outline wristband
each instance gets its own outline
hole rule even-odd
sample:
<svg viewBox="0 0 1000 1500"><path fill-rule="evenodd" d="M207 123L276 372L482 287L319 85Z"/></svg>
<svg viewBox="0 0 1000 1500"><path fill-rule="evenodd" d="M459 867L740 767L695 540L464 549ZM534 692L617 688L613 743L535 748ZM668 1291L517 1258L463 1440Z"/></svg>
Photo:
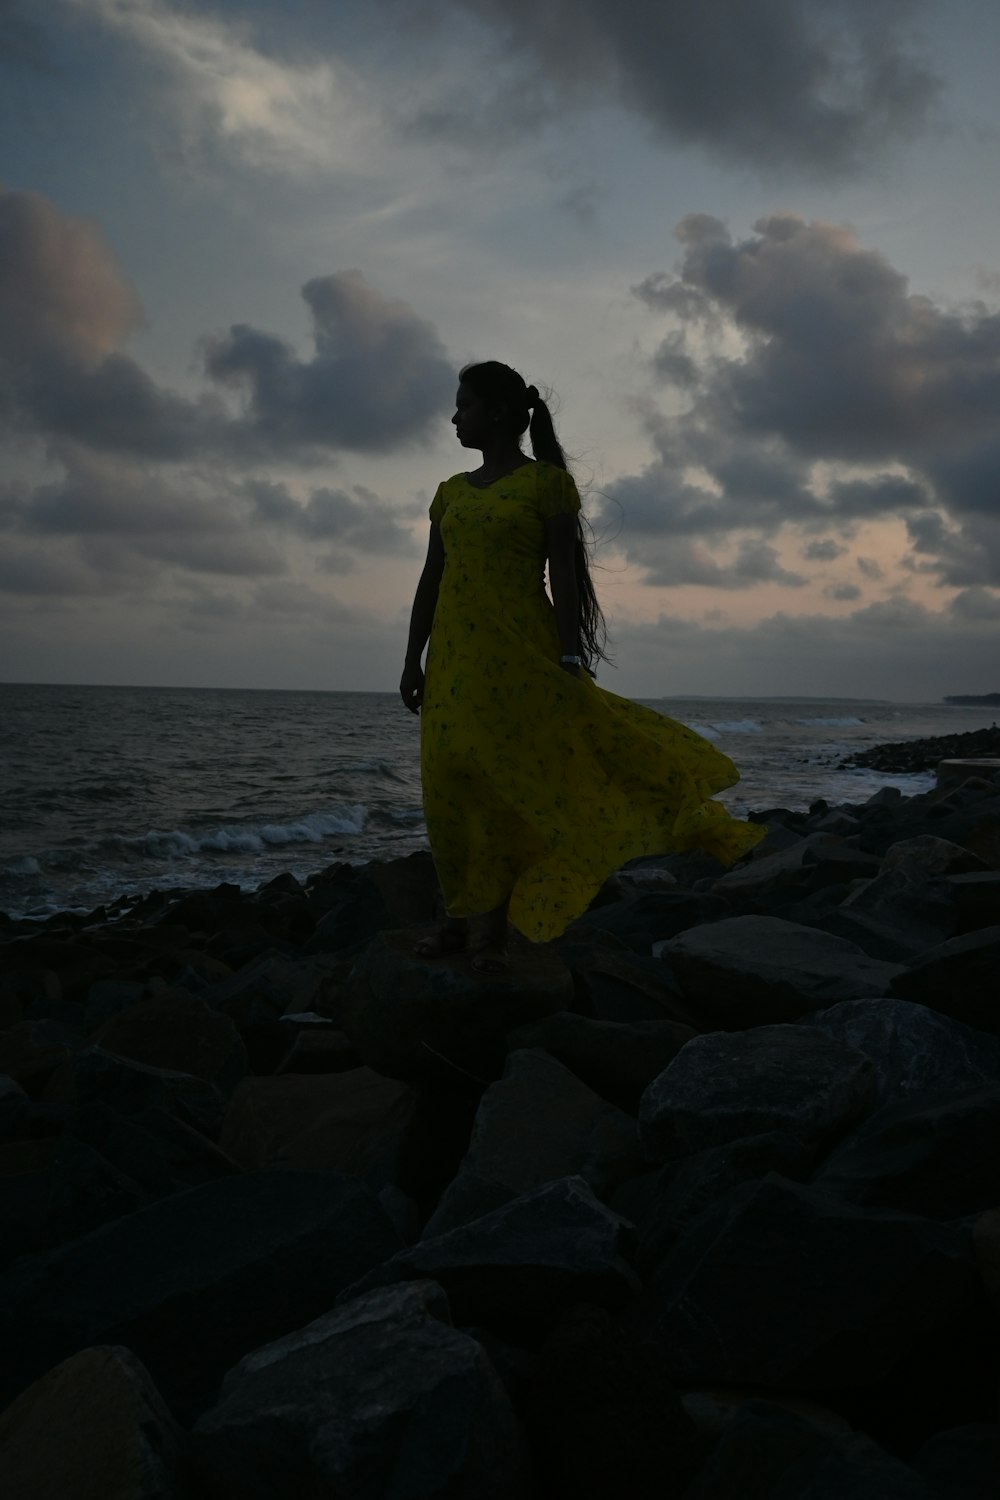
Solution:
<svg viewBox="0 0 1000 1500"><path fill-rule="evenodd" d="M572 664L576 666L582 666L582 658L578 655L565 654L560 657L560 664Z"/></svg>

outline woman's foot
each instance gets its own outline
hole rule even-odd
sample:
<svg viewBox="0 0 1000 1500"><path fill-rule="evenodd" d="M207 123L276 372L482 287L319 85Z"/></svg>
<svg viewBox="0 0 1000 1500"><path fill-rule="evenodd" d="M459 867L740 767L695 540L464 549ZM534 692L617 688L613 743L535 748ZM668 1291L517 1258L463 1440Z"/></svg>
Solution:
<svg viewBox="0 0 1000 1500"><path fill-rule="evenodd" d="M506 974L509 970L509 952L505 941L495 940L486 940L471 953L470 966L477 973L491 975Z"/></svg>
<svg viewBox="0 0 1000 1500"><path fill-rule="evenodd" d="M467 939L467 926L464 919L447 919L439 928L416 942L413 951L416 956L427 959L437 959L465 951Z"/></svg>

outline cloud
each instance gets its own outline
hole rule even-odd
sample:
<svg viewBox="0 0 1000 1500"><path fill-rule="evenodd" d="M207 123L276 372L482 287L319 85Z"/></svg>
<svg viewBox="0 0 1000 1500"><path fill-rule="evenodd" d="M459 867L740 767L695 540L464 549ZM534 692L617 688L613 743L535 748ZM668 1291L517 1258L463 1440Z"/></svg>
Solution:
<svg viewBox="0 0 1000 1500"><path fill-rule="evenodd" d="M190 399L160 385L120 347L143 317L138 297L96 225L64 214L41 195L0 190L0 420L45 436L108 452L173 461L209 456L224 457L232 464L256 463L275 454L308 462L323 450L386 451L423 439L450 403L454 382L453 368L433 327L404 303L383 297L358 271L338 272L308 281L302 292L312 317L315 354L303 361L285 340L242 323L204 341L205 367L216 386ZM245 412L234 417L220 392L229 386L245 396Z"/></svg>
<svg viewBox="0 0 1000 1500"><path fill-rule="evenodd" d="M669 587L684 585L697 585L730 590L740 590L764 583L776 583L786 587L798 588L807 584L808 578L785 569L780 563L775 549L759 539L750 538L741 541L732 562L718 564L704 549L685 539L674 540L669 547L646 557L644 582L650 586Z"/></svg>
<svg viewBox="0 0 1000 1500"><path fill-rule="evenodd" d="M823 591L825 596L836 601L853 601L861 598L861 590L855 585L846 583L827 586Z"/></svg>
<svg viewBox="0 0 1000 1500"><path fill-rule="evenodd" d="M912 292L903 274L846 228L778 214L759 219L752 234L739 241L711 215L688 215L677 228L682 253L676 272L654 271L633 289L637 299L671 326L649 361L652 376L671 386L669 410L646 401L644 422L658 456L640 474L625 476L611 487L625 514L622 542L636 563L648 555L651 538L685 536L713 541L749 530L766 539L786 527L828 534L801 553L806 562L830 561L839 542L865 523L899 518L907 525L914 550L909 567L957 587L1000 582L1000 444L994 432L1000 401L1000 314L981 302L952 309Z"/></svg>
<svg viewBox="0 0 1000 1500"><path fill-rule="evenodd" d="M535 94L554 109L611 101L639 116L670 141L706 146L722 156L761 168L791 166L833 176L860 170L889 138L909 134L925 121L936 94L936 81L914 51L906 26L919 7L907 0L754 0L718 0L710 5L681 4L676 0L548 0L542 8L531 0L453 0L438 13L465 12L493 28L497 56L529 61L535 71Z"/></svg>
<svg viewBox="0 0 1000 1500"><path fill-rule="evenodd" d="M354 171L361 144L369 142L380 123L363 82L331 48L298 60L273 56L254 43L249 17L230 21L163 0L67 0L90 24L103 26L143 58L158 86L160 105L170 113L172 138L191 154L216 147L256 169L277 174Z"/></svg>
<svg viewBox="0 0 1000 1500"><path fill-rule="evenodd" d="M255 438L267 446L284 448L305 443L362 451L384 450L422 437L433 420L444 413L453 395L455 372L432 325L419 318L406 303L383 298L356 269L309 280L302 292L312 315L316 353L311 361L300 361L289 345L248 325L237 325L206 343L206 369L215 381L236 386L247 394L245 421Z"/></svg>
<svg viewBox="0 0 1000 1500"><path fill-rule="evenodd" d="M404 507L390 504L365 486L356 485L350 490L323 488L314 489L305 504L294 499L286 486L267 481L251 481L244 487L258 521L296 534L310 541L330 541L371 556L416 556L419 550L403 519L408 516L414 519L426 512L423 503Z"/></svg>
<svg viewBox="0 0 1000 1500"><path fill-rule="evenodd" d="M843 545L832 539L827 538L808 543L803 550L803 558L808 561L831 561L844 554L847 550Z"/></svg>

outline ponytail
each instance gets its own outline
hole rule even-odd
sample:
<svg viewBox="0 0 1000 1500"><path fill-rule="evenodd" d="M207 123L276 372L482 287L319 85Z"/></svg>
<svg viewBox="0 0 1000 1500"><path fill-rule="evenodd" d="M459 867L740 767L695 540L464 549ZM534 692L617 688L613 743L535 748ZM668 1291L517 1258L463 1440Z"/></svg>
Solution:
<svg viewBox="0 0 1000 1500"><path fill-rule="evenodd" d="M518 438L528 429L534 457L568 472L566 458L555 432L549 408L534 386L528 387L518 372L498 362L490 361L465 367L460 373L460 380L469 384L484 399L507 408L513 435ZM579 652L591 676L598 660L609 662L606 624L592 581L590 564L593 542L587 523L578 515L575 551L575 566L580 618Z"/></svg>

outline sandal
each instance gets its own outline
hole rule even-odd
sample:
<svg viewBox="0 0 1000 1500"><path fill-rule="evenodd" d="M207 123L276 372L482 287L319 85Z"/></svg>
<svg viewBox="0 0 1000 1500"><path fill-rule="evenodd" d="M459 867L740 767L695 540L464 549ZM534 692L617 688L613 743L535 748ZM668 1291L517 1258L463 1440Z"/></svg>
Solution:
<svg viewBox="0 0 1000 1500"><path fill-rule="evenodd" d="M470 966L475 972L486 975L502 975L508 973L510 967L509 954L506 942L499 940L487 940L473 951L470 958Z"/></svg>
<svg viewBox="0 0 1000 1500"><path fill-rule="evenodd" d="M417 957L433 960L462 952L466 949L467 933L465 920L449 921L444 923L434 932L418 940L414 945L413 952Z"/></svg>

